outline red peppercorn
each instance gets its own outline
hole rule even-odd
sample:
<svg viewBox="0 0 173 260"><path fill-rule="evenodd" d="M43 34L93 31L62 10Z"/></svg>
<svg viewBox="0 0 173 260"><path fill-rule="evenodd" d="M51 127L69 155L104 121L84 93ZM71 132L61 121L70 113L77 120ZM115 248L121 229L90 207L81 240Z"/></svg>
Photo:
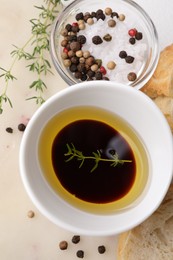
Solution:
<svg viewBox="0 0 173 260"><path fill-rule="evenodd" d="M102 65L100 68L100 72L104 75L108 72L106 70Z"/></svg>
<svg viewBox="0 0 173 260"><path fill-rule="evenodd" d="M63 50L64 53L68 54L68 50L69 49L65 48Z"/></svg>
<svg viewBox="0 0 173 260"><path fill-rule="evenodd" d="M78 23L74 22L73 21L72 26L78 26Z"/></svg>
<svg viewBox="0 0 173 260"><path fill-rule="evenodd" d="M137 31L135 28L134 29L130 29L128 32L128 34L132 37L134 37L136 35Z"/></svg>

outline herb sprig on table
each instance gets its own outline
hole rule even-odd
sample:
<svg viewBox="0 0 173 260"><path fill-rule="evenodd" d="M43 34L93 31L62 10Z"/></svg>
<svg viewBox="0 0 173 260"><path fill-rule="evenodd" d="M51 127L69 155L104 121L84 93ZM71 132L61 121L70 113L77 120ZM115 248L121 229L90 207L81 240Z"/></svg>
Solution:
<svg viewBox="0 0 173 260"><path fill-rule="evenodd" d="M35 72L35 79L29 86L30 90L34 88L36 95L27 99L34 99L39 106L45 101L43 93L47 87L45 82L44 82L43 78L47 73L51 73L51 65L48 58L46 57L49 50L49 41L50 27L56 16L58 12L58 9L60 5L60 0L43 0L45 5L39 6L35 6L40 12L38 18L34 18L30 20L31 26L31 34L30 38L26 41L22 47L14 46L14 50L11 52L12 62L8 69L6 69L0 66L0 76L3 81L2 85L0 89L0 114L3 114L3 109L4 103L8 103L12 108L13 106L12 101L8 94L8 90L10 85L13 81L18 79L13 74L13 70L18 60L24 59L27 63L26 66L30 72ZM29 51L26 50L30 47Z"/></svg>
<svg viewBox="0 0 173 260"><path fill-rule="evenodd" d="M77 150L73 143L69 144L66 144L67 148L67 152L63 155L66 157L68 157L68 159L66 159L66 162L68 162L74 159L78 160L80 163L79 168L81 168L84 163L85 160L92 160L94 161L94 165L90 172L92 172L97 169L99 162L101 161L105 162L110 163L110 166L114 167L118 165L119 164L130 163L133 161L131 160L123 160L119 159L119 156L117 152L113 150L110 151L110 158L102 158L101 152L98 149L96 152L92 152L92 155L88 156L85 156L82 151Z"/></svg>

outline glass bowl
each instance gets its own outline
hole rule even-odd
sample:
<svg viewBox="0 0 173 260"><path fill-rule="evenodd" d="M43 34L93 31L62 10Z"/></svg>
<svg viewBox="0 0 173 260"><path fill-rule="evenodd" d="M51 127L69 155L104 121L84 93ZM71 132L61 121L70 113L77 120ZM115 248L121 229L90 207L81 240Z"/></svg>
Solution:
<svg viewBox="0 0 173 260"><path fill-rule="evenodd" d="M53 62L57 71L69 86L82 81L95 80L108 80L127 85L140 89L151 77L157 65L159 57L159 50L158 35L155 26L146 12L137 4L130 0L76 0L62 10L62 12L58 15L52 28L50 40L50 51Z"/></svg>

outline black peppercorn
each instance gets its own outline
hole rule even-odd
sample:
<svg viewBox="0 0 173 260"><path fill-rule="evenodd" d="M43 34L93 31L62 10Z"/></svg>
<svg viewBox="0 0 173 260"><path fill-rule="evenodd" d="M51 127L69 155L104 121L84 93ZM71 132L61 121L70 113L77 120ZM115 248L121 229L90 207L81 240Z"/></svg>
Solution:
<svg viewBox="0 0 173 260"><path fill-rule="evenodd" d="M119 57L123 59L127 57L127 55L126 51L120 51L119 56Z"/></svg>
<svg viewBox="0 0 173 260"><path fill-rule="evenodd" d="M77 65L75 64L71 64L71 66L69 68L71 72L76 72L77 70Z"/></svg>
<svg viewBox="0 0 173 260"><path fill-rule="evenodd" d="M91 18L91 14L87 13L89 14L85 14L83 18L83 19L86 23L88 19Z"/></svg>
<svg viewBox="0 0 173 260"><path fill-rule="evenodd" d="M104 245L98 247L98 252L101 254L105 253L106 249Z"/></svg>
<svg viewBox="0 0 173 260"><path fill-rule="evenodd" d="M111 17L111 18L115 17L119 18L119 16L117 12L112 12Z"/></svg>
<svg viewBox="0 0 173 260"><path fill-rule="evenodd" d="M136 39L132 37L129 39L129 43L133 45L136 43Z"/></svg>
<svg viewBox="0 0 173 260"><path fill-rule="evenodd" d="M26 126L22 123L21 122L18 126L18 130L23 132L25 130Z"/></svg>
<svg viewBox="0 0 173 260"><path fill-rule="evenodd" d="M7 127L6 130L8 133L13 133L13 129L11 127Z"/></svg>
<svg viewBox="0 0 173 260"><path fill-rule="evenodd" d="M92 42L96 45L101 44L103 41L100 36L95 36L92 38Z"/></svg>
<svg viewBox="0 0 173 260"><path fill-rule="evenodd" d="M96 18L97 20L102 19L104 21L106 17L103 13L99 13L101 14L96 14Z"/></svg>
<svg viewBox="0 0 173 260"><path fill-rule="evenodd" d="M71 61L72 63L77 65L78 63L79 65L79 58L75 56L74 55L71 59Z"/></svg>
<svg viewBox="0 0 173 260"><path fill-rule="evenodd" d="M76 79L81 79L82 77L82 72L78 71L76 71L74 75Z"/></svg>
<svg viewBox="0 0 173 260"><path fill-rule="evenodd" d="M134 57L130 56L128 56L125 58L126 62L130 64L131 63L133 63L134 59Z"/></svg>
<svg viewBox="0 0 173 260"><path fill-rule="evenodd" d="M93 56L91 56L87 58L85 62L86 65L91 66L95 63L95 60Z"/></svg>
<svg viewBox="0 0 173 260"><path fill-rule="evenodd" d="M97 80L102 80L103 75L102 74L100 71L97 71L95 74L96 81Z"/></svg>
<svg viewBox="0 0 173 260"><path fill-rule="evenodd" d="M91 70L88 70L87 73L88 77L91 78L95 77L95 72Z"/></svg>
<svg viewBox="0 0 173 260"><path fill-rule="evenodd" d="M96 12L96 15L103 14L103 10L102 9L98 9Z"/></svg>
<svg viewBox="0 0 173 260"><path fill-rule="evenodd" d="M81 44L85 44L86 42L86 37L84 35L80 35L77 37L77 41Z"/></svg>
<svg viewBox="0 0 173 260"><path fill-rule="evenodd" d="M70 35L68 38L68 39L70 42L77 41L77 36L75 35Z"/></svg>
<svg viewBox="0 0 173 260"><path fill-rule="evenodd" d="M87 75L84 73L83 72L81 79L83 81L87 80Z"/></svg>
<svg viewBox="0 0 173 260"><path fill-rule="evenodd" d="M96 12L91 12L91 17L94 18L96 17Z"/></svg>
<svg viewBox="0 0 173 260"><path fill-rule="evenodd" d="M72 29L72 25L71 24L67 24L65 27L65 28L69 33Z"/></svg>
<svg viewBox="0 0 173 260"><path fill-rule="evenodd" d="M136 40L141 40L143 38L143 34L141 32L137 32L135 36Z"/></svg>
<svg viewBox="0 0 173 260"><path fill-rule="evenodd" d="M110 34L106 34L103 38L104 40L108 42L112 40L112 36Z"/></svg>
<svg viewBox="0 0 173 260"><path fill-rule="evenodd" d="M78 250L76 254L78 258L84 258L84 251L82 250Z"/></svg>
<svg viewBox="0 0 173 260"><path fill-rule="evenodd" d="M86 68L84 63L79 63L77 67L77 70L80 72L86 73Z"/></svg>
<svg viewBox="0 0 173 260"><path fill-rule="evenodd" d="M103 77L102 80L110 81L109 80L109 78L107 77Z"/></svg>
<svg viewBox="0 0 173 260"><path fill-rule="evenodd" d="M82 20L83 20L84 15L83 14L81 11L80 13L76 14L76 17L75 17L77 21Z"/></svg>
<svg viewBox="0 0 173 260"><path fill-rule="evenodd" d="M72 238L72 243L76 244L80 242L80 236L78 235L74 235Z"/></svg>

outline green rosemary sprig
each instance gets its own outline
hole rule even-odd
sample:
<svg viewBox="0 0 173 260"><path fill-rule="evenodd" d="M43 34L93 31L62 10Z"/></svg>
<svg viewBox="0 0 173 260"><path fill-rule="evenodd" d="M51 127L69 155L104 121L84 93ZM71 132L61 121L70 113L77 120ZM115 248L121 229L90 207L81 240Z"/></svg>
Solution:
<svg viewBox="0 0 173 260"><path fill-rule="evenodd" d="M12 72L15 65L18 60L24 59L27 63L26 67L28 68L30 72L34 72L37 78L30 84L29 88L35 90L36 94L35 96L28 98L28 100L35 99L36 103L40 105L45 101L43 94L44 90L47 88L46 84L43 79L43 78L47 73L51 73L51 65L48 58L46 58L49 51L49 41L50 27L55 18L59 8L60 0L43 0L45 3L45 5L39 6L35 6L40 12L37 19L30 19L31 27L31 36L22 47L18 47L14 45L14 49L11 53L12 63L9 69L5 69L0 66L0 78L4 78L4 86L0 94L0 115L3 111L3 105L7 102L12 108L12 101L8 94L8 90L10 82L17 79ZM27 49L29 46L31 50L27 51Z"/></svg>
<svg viewBox="0 0 173 260"><path fill-rule="evenodd" d="M96 151L98 152L92 152L92 156L87 156L83 155L82 151L77 150L74 145L73 143L69 144L66 144L67 148L67 153L63 154L65 155L63 156L70 157L65 161L68 162L75 158L80 162L79 168L81 168L84 163L85 160L94 160L95 163L93 167L90 172L92 172L97 168L100 161L106 162L110 163L110 166L114 167L118 165L119 164L129 163L133 161L131 160L120 160L118 155L117 152L109 154L111 155L111 159L106 158L102 158L99 150Z"/></svg>

